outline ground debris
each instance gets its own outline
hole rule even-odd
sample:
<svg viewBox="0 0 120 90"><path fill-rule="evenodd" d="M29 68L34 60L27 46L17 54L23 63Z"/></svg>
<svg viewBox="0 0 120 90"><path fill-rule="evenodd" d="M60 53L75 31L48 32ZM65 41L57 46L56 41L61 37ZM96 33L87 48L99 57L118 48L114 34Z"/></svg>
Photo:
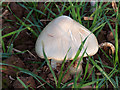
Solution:
<svg viewBox="0 0 120 90"><path fill-rule="evenodd" d="M13 55L7 59L6 58L3 62L9 65L13 65L21 68L25 68L25 66L23 62L18 56L14 55ZM3 65L2 68L6 69L1 71L4 73L12 76L16 75L16 73L20 70L17 70L17 69L10 66Z"/></svg>

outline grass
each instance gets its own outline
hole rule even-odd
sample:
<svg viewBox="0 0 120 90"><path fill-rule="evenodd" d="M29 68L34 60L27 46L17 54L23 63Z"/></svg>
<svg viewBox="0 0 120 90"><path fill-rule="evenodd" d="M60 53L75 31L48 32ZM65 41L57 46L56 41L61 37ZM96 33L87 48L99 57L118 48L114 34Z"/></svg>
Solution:
<svg viewBox="0 0 120 90"><path fill-rule="evenodd" d="M12 32L6 34L2 36L2 40L1 40L3 52L4 53L0 53L2 56L2 58L7 58L13 55L12 51L14 46L13 43L17 37L19 37L20 32L21 32L26 29L30 31L35 37L38 37L39 34L45 26L39 19L43 18L41 17L45 17L48 19L52 20L56 17L66 14L68 15L66 16L70 16L75 20L86 27L98 37L99 34L107 24L111 32L114 34L115 44L115 54L112 59L109 55L108 55L101 49L100 49L103 55L104 54L113 65L113 68L112 66L108 66L103 63L100 55L98 54L97 53L98 59L96 60L88 55L88 60L85 67L85 71L83 74L83 79L80 79L82 75L78 74L79 75L76 74L74 79L66 83L62 83L63 78L70 67L78 57L82 47L82 44L80 47L75 57L66 71L63 73L64 66L66 58L67 57L65 57L61 67L60 73L58 77L60 78L57 78L54 71L53 71L49 62L43 49L45 59L48 66L54 78L55 87L57 88L68 88L71 86L74 88L80 88L91 85L93 88L96 84L96 88L102 88L100 87L108 88L109 86L109 84L111 84L113 88L119 88L120 82L119 84L120 76L119 78L120 70L120 65L118 55L118 49L119 51L118 42L118 25L120 25L120 21L119 17L120 13L119 8L116 13L112 7L108 7L111 5L111 2L104 3L102 2L96 2L95 6L93 7L88 4L90 3L86 2L78 2L80 3L74 2L62 2L58 3L52 2L44 2L44 8L43 10L37 9L37 7L38 3L34 2L26 2L20 3L21 2L16 3L18 4L25 9L29 11L29 12L25 18L24 16L24 21L23 21L14 14L11 9L7 4L7 6L10 12L15 16L18 21L18 22L15 23L19 25L18 29ZM0 65L4 65L13 67L17 69L21 72L27 74L31 76L41 84L42 88L46 88L45 87L43 84L40 80L41 80L46 83L49 87L54 88L54 86L51 85L47 82L41 77L33 73L32 72L16 66L3 63L0 63ZM11 38L7 49L6 47L6 43L4 42L4 38L9 37L7 36L11 36ZM85 16L94 17L93 20L94 21L86 21L82 18ZM30 86L26 86L23 82L18 76L17 79L25 88L28 88ZM95 72L96 68L98 69L101 74L101 77L97 76L96 78L96 74ZM112 21L114 24L115 22L115 34L113 31L114 28L112 26L110 22ZM91 62L92 66L92 67L89 73L90 74L87 74L88 72L89 65ZM112 70L109 73L105 71L105 68ZM96 10L96 11L92 13L91 12L94 7L97 9ZM120 1L117 5L117 7L120 8ZM92 73L92 79L90 80L89 78ZM116 21L111 20L116 17ZM82 60L83 56L82 55L79 62ZM30 16L32 19L32 21L29 20ZM2 30L4 33L4 28L5 30L4 26ZM26 52L26 50L25 50L20 53ZM26 22L29 22L29 24L24 23ZM35 29L32 29L32 27L35 27ZM79 82L81 83L77 83L79 80L81 81ZM14 53L14 54L18 54L19 53ZM43 63L45 62L41 62L39 63ZM53 10L54 8L55 10L55 11ZM48 13L45 12L48 11ZM32 14L35 13L35 15ZM73 84L70 83L74 82L73 83ZM70 86L68 85L71 84Z"/></svg>

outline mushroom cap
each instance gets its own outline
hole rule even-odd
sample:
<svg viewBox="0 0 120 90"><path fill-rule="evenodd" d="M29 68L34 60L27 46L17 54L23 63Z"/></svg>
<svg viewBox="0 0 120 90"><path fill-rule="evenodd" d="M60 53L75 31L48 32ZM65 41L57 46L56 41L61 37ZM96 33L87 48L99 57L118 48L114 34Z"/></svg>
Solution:
<svg viewBox="0 0 120 90"><path fill-rule="evenodd" d="M43 30L40 34L36 42L35 50L39 57L44 58L43 51L43 44L44 46L44 50L46 55L48 59L53 59L62 61L62 59L63 61L66 54L67 54L66 60L72 60L75 56L82 42L83 41L84 41L87 36L89 36L88 37L78 57L78 58L81 57L85 49L87 48L86 53L85 52L84 57L86 57L88 53L89 56L95 55L98 50L98 43L96 38L94 34L90 32L90 31L80 24L74 20L67 16L63 16L65 15L61 16L60 16L50 22ZM69 49L69 53L68 51Z"/></svg>

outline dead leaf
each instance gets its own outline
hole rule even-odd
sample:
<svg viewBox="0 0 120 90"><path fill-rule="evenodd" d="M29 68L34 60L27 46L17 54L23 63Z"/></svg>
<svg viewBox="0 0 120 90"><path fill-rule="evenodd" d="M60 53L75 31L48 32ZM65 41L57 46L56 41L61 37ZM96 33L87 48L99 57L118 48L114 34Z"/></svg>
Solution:
<svg viewBox="0 0 120 90"><path fill-rule="evenodd" d="M9 65L13 65L18 67L25 68L25 66L22 60L18 57L14 55L13 55L7 59L6 58L3 62ZM2 66L2 68L6 69L1 71L4 73L12 76L16 75L16 72L18 72L18 70L10 66Z"/></svg>
<svg viewBox="0 0 120 90"><path fill-rule="evenodd" d="M23 81L26 86L29 85L30 87L31 88L32 87L33 88L37 87L36 86L35 82L32 76L28 77L21 77L23 76L19 77L18 78ZM13 83L13 87L16 88L24 88L24 86L17 80Z"/></svg>

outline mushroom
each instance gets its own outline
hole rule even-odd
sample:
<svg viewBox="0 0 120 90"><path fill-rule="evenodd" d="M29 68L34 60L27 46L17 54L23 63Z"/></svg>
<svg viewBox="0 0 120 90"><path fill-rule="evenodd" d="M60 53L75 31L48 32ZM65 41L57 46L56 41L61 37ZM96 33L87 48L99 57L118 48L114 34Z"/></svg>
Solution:
<svg viewBox="0 0 120 90"><path fill-rule="evenodd" d="M43 30L40 34L36 42L35 50L39 57L44 58L43 51L43 44L44 46L44 50L46 55L48 59L52 59L52 65L50 65L54 68L56 68L56 62L61 62L63 61L66 54L67 53L66 61L67 60L73 60L78 50L80 45L81 45L82 41L84 41L86 37L88 37L78 57L78 58L75 63L77 64L85 49L86 49L86 54L85 52L84 57L86 57L88 53L89 56L95 55L98 50L98 42L94 34L87 29L83 26L71 18L67 16L63 15L64 16L60 16L50 22ZM71 66L70 72L73 73L77 72L76 71L76 69L75 69L77 65L73 66ZM79 66L77 71L83 70L82 69L82 65L81 67L82 60ZM69 53L68 51L69 49Z"/></svg>

